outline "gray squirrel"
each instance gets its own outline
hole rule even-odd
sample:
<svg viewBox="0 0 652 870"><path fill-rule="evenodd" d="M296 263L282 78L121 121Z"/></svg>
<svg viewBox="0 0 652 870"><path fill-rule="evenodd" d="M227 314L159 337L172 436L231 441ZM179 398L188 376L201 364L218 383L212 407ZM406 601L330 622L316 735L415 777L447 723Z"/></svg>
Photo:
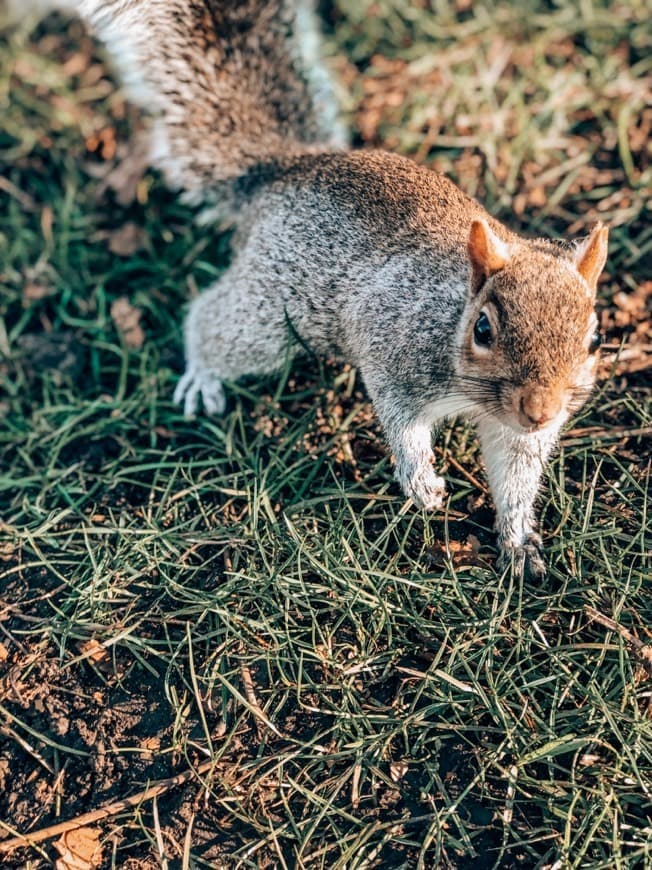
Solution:
<svg viewBox="0 0 652 870"><path fill-rule="evenodd" d="M566 420L586 402L594 383L599 342L595 305L596 287L607 256L607 229L599 223L587 238L573 245L518 237L443 176L393 153L349 149L334 99L334 88L319 53L319 31L311 0L71 0L41 3L9 0L15 11L59 6L81 15L103 39L131 98L153 113L150 157L172 187L182 189L187 200L208 204L210 215L235 224L233 263L221 279L192 302L184 326L187 368L173 396L191 417L201 405L207 414L220 414L226 409L223 382L274 371L307 347L320 354L340 354L358 367L395 459L396 478L415 506L432 510L442 507L446 484L433 467L432 430L446 418L461 416L476 424L495 506L501 568L514 562L536 579L546 575L540 540L534 526L534 504L543 468Z"/></svg>

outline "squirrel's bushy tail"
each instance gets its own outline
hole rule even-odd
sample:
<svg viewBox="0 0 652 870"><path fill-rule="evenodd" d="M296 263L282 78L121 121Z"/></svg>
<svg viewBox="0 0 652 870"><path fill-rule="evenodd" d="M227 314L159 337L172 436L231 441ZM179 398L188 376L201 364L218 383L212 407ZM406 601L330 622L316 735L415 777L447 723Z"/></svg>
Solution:
<svg viewBox="0 0 652 870"><path fill-rule="evenodd" d="M106 45L110 59L120 75L129 98L154 114L151 151L152 163L161 169L172 187L184 189L191 199L200 200L219 189L222 182L237 178L254 167L314 146L344 146L346 135L338 119L331 80L321 60L319 33L312 0L7 0L14 17L56 8L81 16Z"/></svg>

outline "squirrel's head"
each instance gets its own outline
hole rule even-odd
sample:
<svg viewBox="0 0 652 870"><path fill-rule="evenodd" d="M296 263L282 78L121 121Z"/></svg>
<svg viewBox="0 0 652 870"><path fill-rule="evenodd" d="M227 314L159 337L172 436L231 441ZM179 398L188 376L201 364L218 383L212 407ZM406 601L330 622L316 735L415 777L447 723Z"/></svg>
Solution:
<svg viewBox="0 0 652 870"><path fill-rule="evenodd" d="M548 242L523 240L513 237L506 241L496 235L485 220L473 220L469 233L468 252L472 268L469 295L460 327L457 372L462 391L488 412L519 432L532 431L562 423L587 400L594 382L600 337L594 306L597 282L606 261L608 230L599 223L586 240L571 249Z"/></svg>

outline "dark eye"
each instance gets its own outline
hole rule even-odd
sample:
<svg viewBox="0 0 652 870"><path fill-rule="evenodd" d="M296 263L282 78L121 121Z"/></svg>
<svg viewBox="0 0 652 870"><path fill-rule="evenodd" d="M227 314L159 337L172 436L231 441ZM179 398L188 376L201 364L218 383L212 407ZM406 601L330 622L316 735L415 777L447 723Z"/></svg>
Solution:
<svg viewBox="0 0 652 870"><path fill-rule="evenodd" d="M601 345L603 340L602 336L599 331L595 331L591 337L589 346L588 350L589 354L593 354L597 352Z"/></svg>
<svg viewBox="0 0 652 870"><path fill-rule="evenodd" d="M490 322L485 312L482 311L475 322L473 335L475 344L482 347L490 347L493 341L491 326Z"/></svg>

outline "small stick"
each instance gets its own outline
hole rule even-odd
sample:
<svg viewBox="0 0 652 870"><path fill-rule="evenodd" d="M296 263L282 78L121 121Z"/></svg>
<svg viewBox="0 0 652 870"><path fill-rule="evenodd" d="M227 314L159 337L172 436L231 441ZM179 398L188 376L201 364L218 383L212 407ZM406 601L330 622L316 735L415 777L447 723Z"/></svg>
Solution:
<svg viewBox="0 0 652 870"><path fill-rule="evenodd" d="M88 825L119 813L129 808L137 806L189 781L195 776L199 776L211 769L214 763L211 759L195 768L191 768L173 777L159 781L136 794L119 801L105 804L95 810L66 821L23 835L19 835L11 839L0 842L0 855L8 853L20 847L30 846L36 843L53 838L68 831Z"/></svg>
<svg viewBox="0 0 652 870"><path fill-rule="evenodd" d="M448 454L445 455L445 460L451 465L479 490L486 495L487 495L489 491L486 485L481 482L470 472L461 465L455 458Z"/></svg>
<svg viewBox="0 0 652 870"><path fill-rule="evenodd" d="M590 618L608 629L616 632L631 646L640 659L643 667L652 675L652 644L645 644L631 632L626 628L611 618L604 615L588 605L585 605L584 610Z"/></svg>
<svg viewBox="0 0 652 870"><path fill-rule="evenodd" d="M565 432L562 437L562 441L572 438L588 436L595 440L611 440L621 438L645 437L652 434L652 427L631 428L627 427L616 427L604 428L595 426L571 429Z"/></svg>

